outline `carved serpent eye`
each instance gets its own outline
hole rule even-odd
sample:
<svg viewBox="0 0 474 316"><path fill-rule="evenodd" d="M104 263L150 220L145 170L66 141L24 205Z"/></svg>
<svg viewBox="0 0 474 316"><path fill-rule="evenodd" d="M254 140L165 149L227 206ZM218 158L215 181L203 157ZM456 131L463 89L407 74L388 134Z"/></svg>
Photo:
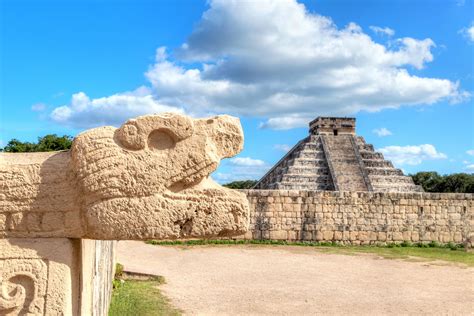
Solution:
<svg viewBox="0 0 474 316"><path fill-rule="evenodd" d="M144 143L140 135L137 127L135 121L132 121L124 125L116 131L116 135L122 144L129 149L135 150L139 150L144 148Z"/></svg>
<svg viewBox="0 0 474 316"><path fill-rule="evenodd" d="M161 150L170 149L174 147L176 143L176 141L172 135L167 130L163 129L158 129L160 130L155 130L150 133L148 137L148 148L152 150Z"/></svg>

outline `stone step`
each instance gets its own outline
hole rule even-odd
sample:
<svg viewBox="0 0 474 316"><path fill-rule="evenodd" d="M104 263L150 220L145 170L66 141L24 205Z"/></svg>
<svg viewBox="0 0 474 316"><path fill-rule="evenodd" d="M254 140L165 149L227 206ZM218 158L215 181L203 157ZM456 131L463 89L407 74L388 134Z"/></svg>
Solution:
<svg viewBox="0 0 474 316"><path fill-rule="evenodd" d="M390 161L377 159L363 159L363 162L366 168L374 167L375 168L393 168L393 164Z"/></svg>
<svg viewBox="0 0 474 316"><path fill-rule="evenodd" d="M359 151L364 151L375 152L374 146L371 144L358 144Z"/></svg>
<svg viewBox="0 0 474 316"><path fill-rule="evenodd" d="M311 153L301 151L301 152L296 153L294 158L310 158L321 159L325 159L325 157L324 152L320 151Z"/></svg>
<svg viewBox="0 0 474 316"><path fill-rule="evenodd" d="M407 176L387 176L369 175L369 178L372 183L372 184L376 184L385 183L393 185L396 184L410 184L414 185L412 178Z"/></svg>
<svg viewBox="0 0 474 316"><path fill-rule="evenodd" d="M328 175L329 173L329 169L325 166L318 167L312 166L298 166L293 165L282 168L282 169L281 173L296 174L306 175L310 176L317 175Z"/></svg>
<svg viewBox="0 0 474 316"><path fill-rule="evenodd" d="M376 183L378 184L373 184L373 190L376 192L423 192L423 191L422 187L417 185L411 184L394 185L393 183Z"/></svg>
<svg viewBox="0 0 474 316"><path fill-rule="evenodd" d="M301 144L299 149L304 149L315 150L322 151L322 145L321 143L307 142L302 144Z"/></svg>
<svg viewBox="0 0 474 316"><path fill-rule="evenodd" d="M331 181L329 175L309 175L295 174L287 173L282 176L281 182L298 183L326 183Z"/></svg>
<svg viewBox="0 0 474 316"><path fill-rule="evenodd" d="M367 186L364 180L364 176L360 166L355 145L351 135L341 135L339 136L329 136L325 137L326 148L328 155L331 159L332 175L337 183L338 190L343 191L367 191Z"/></svg>
<svg viewBox="0 0 474 316"><path fill-rule="evenodd" d="M325 159L307 158L294 158L287 160L289 166L316 166L327 167L327 163Z"/></svg>
<svg viewBox="0 0 474 316"><path fill-rule="evenodd" d="M360 151L361 156L364 160L368 159L369 160L384 160L384 157L382 153L376 152L364 151Z"/></svg>
<svg viewBox="0 0 474 316"><path fill-rule="evenodd" d="M331 183L311 183L305 184L299 183L297 184L293 183L281 182L275 184L273 189L286 190L308 190L312 191L329 190L334 190L334 188Z"/></svg>
<svg viewBox="0 0 474 316"><path fill-rule="evenodd" d="M368 175L390 176L394 176L392 175L399 176L404 176L402 170L393 168L384 168L370 167L366 167L366 168Z"/></svg>

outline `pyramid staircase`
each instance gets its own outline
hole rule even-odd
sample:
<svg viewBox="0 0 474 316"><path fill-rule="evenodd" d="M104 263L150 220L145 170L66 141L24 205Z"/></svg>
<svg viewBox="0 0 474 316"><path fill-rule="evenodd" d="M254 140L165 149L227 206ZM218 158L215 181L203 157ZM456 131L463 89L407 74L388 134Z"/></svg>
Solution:
<svg viewBox="0 0 474 316"><path fill-rule="evenodd" d="M375 151L372 145L366 143L363 138L355 135L355 119L345 118L319 118L310 123L310 135L296 144L274 167L270 169L254 187L256 189L295 190L364 191L391 192L422 192L421 187L414 184L412 178L404 175L402 171L393 167L392 163L384 159L383 155Z"/></svg>
<svg viewBox="0 0 474 316"><path fill-rule="evenodd" d="M295 145L262 179L255 188L264 189L299 190L334 190L334 187L320 138L314 135L310 135Z"/></svg>

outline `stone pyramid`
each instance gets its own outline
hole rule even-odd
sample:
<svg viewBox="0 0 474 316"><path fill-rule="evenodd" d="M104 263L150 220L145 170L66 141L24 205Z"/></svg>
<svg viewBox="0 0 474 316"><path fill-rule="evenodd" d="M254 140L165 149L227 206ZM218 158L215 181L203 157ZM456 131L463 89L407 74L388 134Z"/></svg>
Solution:
<svg viewBox="0 0 474 316"><path fill-rule="evenodd" d="M384 159L381 153L375 151L373 145L367 144L363 137L355 135L355 118L319 117L309 123L309 136L300 141L274 166L264 175L254 187L256 189L310 190L353 191L400 192L423 192L422 188L414 184L412 178L404 175L400 169L396 169L390 161Z"/></svg>

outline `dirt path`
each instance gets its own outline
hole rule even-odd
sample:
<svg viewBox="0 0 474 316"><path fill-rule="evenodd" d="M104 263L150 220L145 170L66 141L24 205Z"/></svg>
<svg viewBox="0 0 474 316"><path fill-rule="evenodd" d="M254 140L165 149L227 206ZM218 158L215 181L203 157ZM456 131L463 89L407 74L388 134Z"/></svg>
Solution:
<svg viewBox="0 0 474 316"><path fill-rule="evenodd" d="M235 246L167 247L147 245L142 242L123 242L119 243L118 261L125 265L126 270L163 275L168 283L162 286L162 290L175 306L192 315L257 315L346 314L356 315L407 314L439 314L474 315L474 269L435 265L427 263L380 259L373 256L357 256L325 254L309 247Z"/></svg>

